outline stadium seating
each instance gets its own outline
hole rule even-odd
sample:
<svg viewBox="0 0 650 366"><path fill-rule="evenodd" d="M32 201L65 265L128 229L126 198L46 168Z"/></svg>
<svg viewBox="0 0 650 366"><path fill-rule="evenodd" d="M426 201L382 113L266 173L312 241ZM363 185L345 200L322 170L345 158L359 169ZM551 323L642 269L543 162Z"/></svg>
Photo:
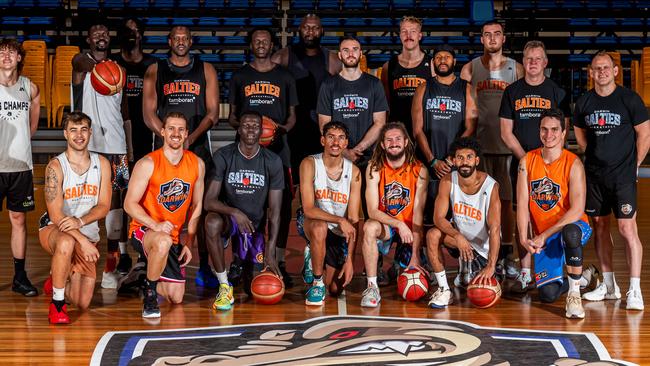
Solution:
<svg viewBox="0 0 650 366"><path fill-rule="evenodd" d="M51 119L55 127L59 127L62 120L64 108L70 106L72 71L72 60L75 55L80 52L79 48L75 46L60 46L56 48L52 66L52 107L51 109L52 115Z"/></svg>
<svg viewBox="0 0 650 366"><path fill-rule="evenodd" d="M49 114L51 106L50 97L50 81L47 46L44 41L27 40L23 42L23 48L25 51L25 56L21 73L32 81L39 88L40 94L40 101L41 107L46 107L48 126L50 123L50 116Z"/></svg>

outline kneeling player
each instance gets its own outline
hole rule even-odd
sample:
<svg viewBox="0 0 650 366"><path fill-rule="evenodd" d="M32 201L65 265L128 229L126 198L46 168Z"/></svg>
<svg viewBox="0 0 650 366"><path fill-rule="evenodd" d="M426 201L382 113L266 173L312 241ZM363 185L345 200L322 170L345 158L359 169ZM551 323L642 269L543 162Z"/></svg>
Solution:
<svg viewBox="0 0 650 366"><path fill-rule="evenodd" d="M583 165L576 155L563 148L565 135L564 114L555 108L542 112L540 126L541 148L528 152L520 162L518 169L517 196L519 204L517 210L517 225L522 246L534 255L535 276L541 302L555 302L560 295L568 290L566 302L566 318L584 318L585 313L581 303L580 290L580 281L582 272L583 248L592 232L584 212L586 192L585 174ZM563 277L563 268L566 261L569 283ZM529 226L532 222L534 238L529 236Z"/></svg>
<svg viewBox="0 0 650 366"><path fill-rule="evenodd" d="M220 286L212 308L219 310L230 310L234 301L232 285L228 283L224 252L229 239L244 265L244 289L249 294L253 271L259 271L265 267L281 277L275 257L275 246L278 237L284 180L281 160L279 156L259 145L262 123L262 117L258 112L244 111L240 117L240 123L238 128L239 140L218 150L213 156L216 169L204 198L205 208L208 212L206 219L206 240L212 261L215 267ZM267 220L266 210L270 207L269 228L269 239L265 242L264 236Z"/></svg>
<svg viewBox="0 0 650 366"><path fill-rule="evenodd" d="M480 148L476 140L469 138L461 138L452 144L450 152L457 170L445 175L441 180L434 211L434 222L436 226L427 232L427 251L439 286L437 291L430 297L429 306L433 308L443 308L452 303L453 298L440 257L441 244L447 247L453 256L459 257L461 261L474 264L470 266L470 278L477 277L477 281L487 284L490 278L494 275L499 252L500 240L500 203L498 191L498 183L486 173L477 170L479 162ZM451 204L453 225L446 217Z"/></svg>
<svg viewBox="0 0 650 366"><path fill-rule="evenodd" d="M67 142L67 150L49 162L46 169L46 177L44 189L47 211L40 219L39 239L42 247L52 255L51 272L53 296L49 309L49 322L53 324L70 323L65 302L66 283L69 277L68 299L81 310L87 309L91 301L94 290L96 275L95 265L100 255L95 245L100 241L98 221L107 215L110 205L111 192L110 181L110 165L107 159L95 153L89 152L87 148L91 135L91 122L88 116L79 112L67 114L63 121L64 136Z"/></svg>
<svg viewBox="0 0 650 366"><path fill-rule="evenodd" d="M130 227L131 243L135 250L147 258L147 271L142 316L146 318L158 318L160 314L157 297L160 292L170 303L178 304L182 302L185 290L185 265L189 263L192 257L190 247L194 241L201 212L205 169L203 161L190 151L185 151L183 147L188 135L187 121L183 114L176 112L170 112L164 118L161 133L163 140L163 147L148 154L135 165L125 201L125 209L132 218ZM188 217L186 245L180 244L180 233Z"/></svg>

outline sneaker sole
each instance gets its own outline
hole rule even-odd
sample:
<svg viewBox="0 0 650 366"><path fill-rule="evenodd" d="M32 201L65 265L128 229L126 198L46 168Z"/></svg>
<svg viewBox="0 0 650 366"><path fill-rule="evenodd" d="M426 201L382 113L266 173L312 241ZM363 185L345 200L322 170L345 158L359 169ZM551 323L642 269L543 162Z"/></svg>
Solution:
<svg viewBox="0 0 650 366"><path fill-rule="evenodd" d="M583 319L585 317L585 313L584 312L580 314L573 314L565 313L565 317L571 319Z"/></svg>
<svg viewBox="0 0 650 366"><path fill-rule="evenodd" d="M444 305L440 306L442 305L429 304L429 307L435 309L443 309L447 307L449 305Z"/></svg>
<svg viewBox="0 0 650 366"><path fill-rule="evenodd" d="M582 298L585 300L593 302L597 302L607 300L617 300L621 299L621 295L620 294L618 295L606 295L602 297L594 298L591 299L587 297L584 294Z"/></svg>
<svg viewBox="0 0 650 366"><path fill-rule="evenodd" d="M644 310L644 306L638 307L626 305L626 310L628 310L643 311Z"/></svg>
<svg viewBox="0 0 650 366"><path fill-rule="evenodd" d="M371 304L361 304L361 307L371 308L375 308L378 307L381 301L378 301L380 302L376 302L378 303L373 305Z"/></svg>
<svg viewBox="0 0 650 366"><path fill-rule="evenodd" d="M23 295L25 297L34 297L38 295L38 293L36 290L27 292L23 292L16 290L12 289L13 292Z"/></svg>
<svg viewBox="0 0 650 366"><path fill-rule="evenodd" d="M227 306L229 307L223 306L213 306L213 309L221 311L227 311L232 309L232 306Z"/></svg>
<svg viewBox="0 0 650 366"><path fill-rule="evenodd" d="M151 314L142 314L142 317L145 318L160 318L161 316L161 314L159 313L155 313Z"/></svg>
<svg viewBox="0 0 650 366"><path fill-rule="evenodd" d="M68 321L60 321L54 322L50 320L48 320L49 322L49 324L70 324L70 323L69 319Z"/></svg>
<svg viewBox="0 0 650 366"><path fill-rule="evenodd" d="M324 301L315 302L311 302L307 300L305 300L305 304L308 306L320 306L324 305Z"/></svg>

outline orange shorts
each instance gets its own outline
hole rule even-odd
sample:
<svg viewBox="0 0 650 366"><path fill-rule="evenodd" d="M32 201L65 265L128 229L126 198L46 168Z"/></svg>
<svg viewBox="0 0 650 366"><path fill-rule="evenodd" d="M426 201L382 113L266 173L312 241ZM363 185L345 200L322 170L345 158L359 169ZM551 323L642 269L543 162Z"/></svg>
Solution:
<svg viewBox="0 0 650 366"><path fill-rule="evenodd" d="M89 262L84 259L79 245L75 245L71 260L71 264L70 275L76 273L89 278L96 279L96 262ZM52 224L47 225L39 228L39 237L41 245L46 251L53 255L55 250L49 245L49 238L56 226ZM95 246L98 243L94 243Z"/></svg>

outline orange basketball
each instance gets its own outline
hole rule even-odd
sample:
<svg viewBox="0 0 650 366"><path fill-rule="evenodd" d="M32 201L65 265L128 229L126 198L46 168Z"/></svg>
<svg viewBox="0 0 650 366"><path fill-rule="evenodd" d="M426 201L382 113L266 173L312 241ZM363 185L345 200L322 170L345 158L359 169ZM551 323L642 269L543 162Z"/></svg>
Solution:
<svg viewBox="0 0 650 366"><path fill-rule="evenodd" d="M263 116L262 123L262 130L259 141L260 145L265 146L265 147L269 145L273 142L277 128L277 124L269 117Z"/></svg>
<svg viewBox="0 0 650 366"><path fill-rule="evenodd" d="M91 84L95 90L100 94L109 96L120 92L124 86L126 81L126 76L124 71L116 62L109 60L105 60L95 65L91 73Z"/></svg>
<svg viewBox="0 0 650 366"><path fill-rule="evenodd" d="M428 290L428 282L426 276L416 269L410 268L405 271L398 277L397 284L398 293L407 301L417 301L427 294Z"/></svg>
<svg viewBox="0 0 650 366"><path fill-rule="evenodd" d="M494 275L490 280L490 284L486 285L477 283L476 278L471 282L467 289L467 297L474 306L478 308L487 308L496 304L501 296L501 288Z"/></svg>
<svg viewBox="0 0 650 366"><path fill-rule="evenodd" d="M270 271L266 271L261 273L252 280L251 289L252 294L255 301L260 304L269 305L278 303L283 297L285 290L284 284L282 280Z"/></svg>

